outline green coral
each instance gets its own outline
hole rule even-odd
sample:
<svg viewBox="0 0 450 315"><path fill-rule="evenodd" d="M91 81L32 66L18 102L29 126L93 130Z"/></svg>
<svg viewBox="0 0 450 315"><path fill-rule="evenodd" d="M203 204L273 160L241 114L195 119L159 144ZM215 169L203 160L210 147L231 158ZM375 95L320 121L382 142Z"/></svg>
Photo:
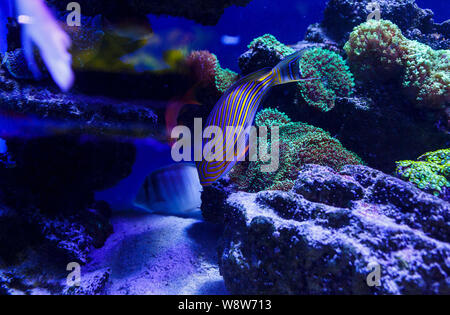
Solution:
<svg viewBox="0 0 450 315"><path fill-rule="evenodd" d="M299 88L303 98L311 106L317 108L322 111L326 112L334 108L336 97L349 97L354 87L354 81L353 76L342 57L334 52L320 48L312 48L305 52L300 61L300 68L304 77L311 78L318 78L318 80L303 81L299 82Z"/></svg>
<svg viewBox="0 0 450 315"><path fill-rule="evenodd" d="M220 93L223 93L230 87L235 83L238 77L238 74L231 70L227 68L225 69L221 68L221 67L218 61L215 70L215 85L217 89Z"/></svg>
<svg viewBox="0 0 450 315"><path fill-rule="evenodd" d="M349 41L345 44L344 49L348 56L348 60L352 70L359 79L366 81L374 80L385 81L392 79L398 79L402 84L404 92L419 106L435 108L444 108L450 104L450 50L434 50L428 46L404 37L400 29L390 21L380 20L381 21L371 20L356 27L350 35Z"/></svg>
<svg viewBox="0 0 450 315"><path fill-rule="evenodd" d="M286 114L279 111L277 109L267 108L258 113L258 114L255 119L255 125L258 126L267 126L265 127L281 126L285 125L291 122L291 120Z"/></svg>
<svg viewBox="0 0 450 315"><path fill-rule="evenodd" d="M414 41L409 41L408 45L410 54L405 56L406 71L403 77L403 85L406 93L410 94L412 98L418 105L439 108L446 104L450 104L450 50L434 50L430 47L421 43Z"/></svg>
<svg viewBox="0 0 450 315"><path fill-rule="evenodd" d="M354 87L354 81L353 76L344 59L336 53L322 48L313 48L307 50L303 55L300 61L300 68L304 77L317 78L317 80L303 81L298 83L300 93L307 104L320 110L326 112L332 109L335 105L335 100L337 96L346 97L350 95ZM248 46L249 49L259 50L263 47L271 51L275 51L280 59L282 59L296 52L296 51L277 40L272 34L266 34L253 40Z"/></svg>
<svg viewBox="0 0 450 315"><path fill-rule="evenodd" d="M269 34L264 35L254 39L248 46L249 49L254 49L258 47L259 46L264 46L268 48L269 50L273 50L283 58L291 54L295 53L295 50L278 41L273 35Z"/></svg>
<svg viewBox="0 0 450 315"><path fill-rule="evenodd" d="M427 153L419 157L417 161L400 161L396 163L397 165L396 174L402 179L411 182L419 188L434 195L446 198L447 191L450 189L450 148Z"/></svg>
<svg viewBox="0 0 450 315"><path fill-rule="evenodd" d="M291 190L298 175L298 171L303 164L317 164L331 167L338 170L345 165L352 164L364 164L358 156L344 148L341 143L327 132L319 128L300 122L292 122L285 114L270 108L259 112L255 120L257 126L279 126L279 167L273 172L266 173L261 171L261 165L267 164L262 161L248 161L236 165L230 173L230 178L238 185L240 189L245 191L254 192L265 190Z"/></svg>

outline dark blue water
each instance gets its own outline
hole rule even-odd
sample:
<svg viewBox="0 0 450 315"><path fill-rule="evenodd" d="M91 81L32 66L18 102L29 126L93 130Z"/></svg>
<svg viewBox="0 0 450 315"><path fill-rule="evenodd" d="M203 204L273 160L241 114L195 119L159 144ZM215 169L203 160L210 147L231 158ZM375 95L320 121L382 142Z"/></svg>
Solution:
<svg viewBox="0 0 450 315"><path fill-rule="evenodd" d="M254 0L245 7L231 7L227 9L217 25L213 26L202 26L188 20L181 18L151 16L150 18L155 34L161 34L161 40L153 53L160 54L166 49L174 48L197 49L206 49L218 55L221 64L234 70L238 70L237 59L240 54L245 51L248 44L255 37L268 33L275 35L281 41L288 44L293 44L302 39L308 26L312 23L321 21L327 0ZM416 2L420 7L432 9L435 13L435 21L441 22L449 18L450 6L450 0L417 0ZM224 45L221 40L223 35L239 37L239 43L235 45Z"/></svg>

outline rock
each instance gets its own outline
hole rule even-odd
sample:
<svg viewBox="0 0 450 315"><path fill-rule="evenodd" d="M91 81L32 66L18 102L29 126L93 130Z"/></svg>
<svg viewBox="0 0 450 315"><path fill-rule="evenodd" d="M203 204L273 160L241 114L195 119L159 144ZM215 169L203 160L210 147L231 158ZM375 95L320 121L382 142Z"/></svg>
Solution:
<svg viewBox="0 0 450 315"><path fill-rule="evenodd" d="M245 6L252 0L221 0L215 1L193 0L172 0L163 2L154 0L121 1L119 0L78 0L82 10L82 13L90 16L102 14L109 18L117 20L124 16L141 16L149 14L162 15L168 15L182 17L193 20L204 25L215 25L218 21L226 8L233 5ZM67 3L56 0L47 0L48 3L63 11L66 10Z"/></svg>
<svg viewBox="0 0 450 315"><path fill-rule="evenodd" d="M347 207L350 201L362 199L363 195L363 189L356 181L337 175L333 175L334 171L330 168L324 168L322 172L318 172L316 167L311 167L311 171L308 171L308 167L304 167L300 173L302 177L298 177L293 190L295 193L302 195L308 200L319 203L323 203L329 205L337 207Z"/></svg>
<svg viewBox="0 0 450 315"><path fill-rule="evenodd" d="M86 274L83 274L80 287L75 286L67 288L63 293L65 295L102 295L109 280L112 271L108 269L104 270L103 269L97 271Z"/></svg>
<svg viewBox="0 0 450 315"><path fill-rule="evenodd" d="M416 39L433 47L436 45L443 47L439 49L448 49L450 41L440 43L441 39L432 34L442 35L448 38L449 27L447 22L440 24L434 22L433 17L434 13L430 10L420 8L415 2L415 0L379 0L381 19L389 20L398 25L405 34L409 34L414 29L418 30L424 37L414 35L409 39ZM324 12L324 18L320 25L315 25L310 27L307 32L306 38L320 42L325 38L330 38L342 45L347 41L349 34L355 26L365 22L370 12L366 8L367 4L372 0L332 0L328 2ZM319 32L318 28L322 28Z"/></svg>
<svg viewBox="0 0 450 315"><path fill-rule="evenodd" d="M20 83L7 77L4 71L0 70L0 111L11 111L20 114L32 115L38 118L43 118L66 122L69 124L60 129L68 128L91 131L101 135L110 133L112 129L126 135L137 135L154 134L157 129L157 115L148 107L142 104L105 97L83 95L78 93L61 93L51 88L35 84Z"/></svg>
<svg viewBox="0 0 450 315"><path fill-rule="evenodd" d="M216 223L223 223L224 219L223 216L224 212L222 207L226 204L226 200L231 193L237 191L233 184L227 175L211 185L203 187L203 191L201 195L201 205L202 215L205 220L209 222Z"/></svg>
<svg viewBox="0 0 450 315"><path fill-rule="evenodd" d="M317 165L307 165L301 170L294 189L290 192L264 191L256 194L223 190L228 197L223 209L225 231L222 244L219 249L219 261L221 273L224 277L227 288L232 294L450 294L449 274L450 238L450 204L423 192L410 184L365 166L345 166L340 173ZM368 287L367 280L377 263L381 269L380 287ZM334 192L329 187L336 187ZM319 191L312 193L313 188Z"/></svg>
<svg viewBox="0 0 450 315"><path fill-rule="evenodd" d="M0 260L8 264L14 264L21 263L21 252L30 248L38 248L43 253L47 253L49 262L68 262L73 261L83 264L88 263L88 255L93 248L100 248L113 231L110 222L110 216L103 211L106 205L94 204L86 209L81 208L75 213L68 215L66 209L62 210L57 214L48 214L32 207L18 211L10 211L0 216L0 247ZM11 239L16 240L11 243Z"/></svg>

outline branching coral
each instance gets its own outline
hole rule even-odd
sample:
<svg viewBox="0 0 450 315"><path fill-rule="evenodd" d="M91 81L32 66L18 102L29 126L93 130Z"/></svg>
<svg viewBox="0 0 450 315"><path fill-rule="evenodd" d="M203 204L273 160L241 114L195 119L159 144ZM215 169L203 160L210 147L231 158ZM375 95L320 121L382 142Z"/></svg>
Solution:
<svg viewBox="0 0 450 315"><path fill-rule="evenodd" d="M224 93L237 79L238 75L229 69L223 69L220 64L216 55L211 53L208 51L193 51L186 59L186 64L193 78L202 87L214 86L219 93Z"/></svg>
<svg viewBox="0 0 450 315"><path fill-rule="evenodd" d="M391 79L398 79L402 84L405 92L419 106L435 108L445 108L450 102L450 50L434 50L428 46L405 38L399 28L391 22L382 20L371 20L356 27L351 34L349 40L344 46L352 70L359 79L367 81L372 80L385 81Z"/></svg>
<svg viewBox="0 0 450 315"><path fill-rule="evenodd" d="M396 174L404 180L409 181L421 189L425 191L441 197L447 200L450 200L450 149L445 149L427 153L419 157L417 161L401 161L396 163L397 165Z"/></svg>
<svg viewBox="0 0 450 315"><path fill-rule="evenodd" d="M296 122L292 122L285 114L273 109L265 109L256 115L256 126L274 126L278 125L280 134L279 143L279 167L275 172L265 173L261 171L261 166L265 163L259 160L241 163L234 167L230 174L230 178L243 190L253 192L264 190L290 190L297 177L299 168L305 164L317 164L331 167L338 170L345 165L352 164L363 164L362 160L353 153L345 149L340 142L322 129L304 123Z"/></svg>
<svg viewBox="0 0 450 315"><path fill-rule="evenodd" d="M313 78L318 78L318 80L304 81L299 82L299 87L304 100L311 106L326 112L332 109L335 105L335 100L337 96L346 97L351 94L354 86L353 76L350 71L343 58L334 52L320 48L314 48L306 51L300 61L300 67L304 77Z"/></svg>

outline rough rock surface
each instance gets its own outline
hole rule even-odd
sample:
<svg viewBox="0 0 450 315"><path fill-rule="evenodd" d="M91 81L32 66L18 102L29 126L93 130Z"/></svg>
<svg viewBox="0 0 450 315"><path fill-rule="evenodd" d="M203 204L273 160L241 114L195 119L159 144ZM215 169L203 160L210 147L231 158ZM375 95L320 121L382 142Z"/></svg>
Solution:
<svg viewBox="0 0 450 315"><path fill-rule="evenodd" d="M126 1L118 0L79 0L83 14L92 15L102 14L110 18L114 18L118 19L122 16L140 16L148 14L165 15L184 17L205 25L215 25L218 21L226 8L233 5L245 6L252 0L217 0L213 1L203 0L169 0L171 1L143 0ZM57 0L47 0L47 2L61 10L65 10L67 3Z"/></svg>
<svg viewBox="0 0 450 315"><path fill-rule="evenodd" d="M102 134L106 130L119 130L126 135L143 134L153 134L157 128L157 116L151 109L141 104L104 97L92 96L87 96L76 93L61 93L47 86L38 84L31 84L21 81L17 81L11 78L2 70L0 70L0 111L8 111L20 114L32 115L39 118L45 118L72 123L70 124L78 123L81 129L90 129L94 131L98 134ZM129 130L123 130L125 126L129 126Z"/></svg>
<svg viewBox="0 0 450 315"><path fill-rule="evenodd" d="M231 185L223 214L225 229L222 245L219 250L220 269L229 292L243 294L450 294L450 204L421 191L410 184L365 166L345 166L339 174L328 168L315 165L306 165L300 172L296 185L291 192L266 191L255 194L233 191ZM374 270L374 264L379 264L381 271L381 286L371 288L367 284L367 279ZM217 209L202 207L203 214L217 213Z"/></svg>
<svg viewBox="0 0 450 315"><path fill-rule="evenodd" d="M449 37L450 30L448 21L441 24L434 23L433 18L433 13L431 10L418 7L414 0L379 0L381 18L397 24L406 35L410 34L412 38L441 49L448 49L450 46L450 40L444 40ZM343 46L353 28L361 23L365 22L370 12L366 8L367 4L372 0L331 0L328 3L324 12L324 20L318 25L316 24L308 29L306 39L311 40L319 38L330 38Z"/></svg>

